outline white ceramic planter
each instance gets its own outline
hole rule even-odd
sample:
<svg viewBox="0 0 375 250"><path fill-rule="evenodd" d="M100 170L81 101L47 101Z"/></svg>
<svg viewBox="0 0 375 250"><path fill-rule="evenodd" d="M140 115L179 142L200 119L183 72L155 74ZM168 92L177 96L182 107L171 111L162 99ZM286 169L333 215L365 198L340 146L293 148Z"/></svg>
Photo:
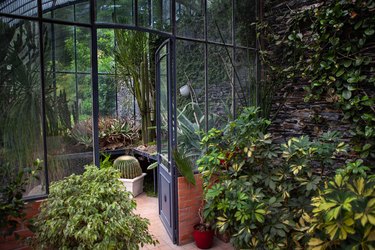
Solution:
<svg viewBox="0 0 375 250"><path fill-rule="evenodd" d="M133 179L125 179L121 178L118 180L122 181L127 191L131 192L134 196L135 197L143 192L143 186L144 178L146 175L146 173L142 173L142 175L137 177Z"/></svg>

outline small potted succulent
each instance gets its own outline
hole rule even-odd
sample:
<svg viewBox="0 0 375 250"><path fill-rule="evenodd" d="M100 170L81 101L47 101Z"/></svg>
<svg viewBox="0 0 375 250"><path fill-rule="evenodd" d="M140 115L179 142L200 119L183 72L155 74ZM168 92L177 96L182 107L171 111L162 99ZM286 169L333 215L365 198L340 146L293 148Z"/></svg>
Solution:
<svg viewBox="0 0 375 250"><path fill-rule="evenodd" d="M135 157L126 155L125 156L121 156L116 159L113 164L114 168L119 170L121 174L120 182L121 181L122 181L127 191L131 192L133 195L135 197L141 193L143 192L143 183L146 173L142 173L142 170L138 161Z"/></svg>
<svg viewBox="0 0 375 250"><path fill-rule="evenodd" d="M210 223L205 223L203 219L202 213L202 209L199 209L199 213L198 214L200 219L200 223L195 225L194 224L194 229L193 236L197 247L201 249L210 249L213 243L214 232L211 228Z"/></svg>

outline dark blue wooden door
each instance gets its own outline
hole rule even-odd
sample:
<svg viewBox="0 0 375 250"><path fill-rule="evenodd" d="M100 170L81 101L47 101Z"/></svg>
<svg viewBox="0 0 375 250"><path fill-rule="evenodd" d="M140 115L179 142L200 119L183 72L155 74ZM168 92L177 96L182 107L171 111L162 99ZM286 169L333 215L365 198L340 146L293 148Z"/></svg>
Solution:
<svg viewBox="0 0 375 250"><path fill-rule="evenodd" d="M160 218L172 241L176 243L176 229L175 192L175 186L174 177L175 171L172 163L171 152L174 142L174 125L173 96L172 75L173 66L172 57L172 43L170 39L168 39L158 48L156 55L156 75L157 109L157 128L158 168L158 187L159 209Z"/></svg>

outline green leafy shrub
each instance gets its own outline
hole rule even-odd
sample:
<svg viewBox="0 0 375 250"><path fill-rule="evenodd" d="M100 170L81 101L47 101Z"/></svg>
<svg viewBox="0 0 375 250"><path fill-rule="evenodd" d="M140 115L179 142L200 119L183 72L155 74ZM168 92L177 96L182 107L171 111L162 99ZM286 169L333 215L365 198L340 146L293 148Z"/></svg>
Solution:
<svg viewBox="0 0 375 250"><path fill-rule="evenodd" d="M292 138L284 145L273 143L272 135L263 133L270 121L257 117L259 109L251 107L245 109L241 115L222 130L212 129L202 140L202 149L206 151L198 161L198 165L204 181L204 197L205 201L204 214L205 220L213 223L214 227L222 233L230 233L231 241L236 248L243 249L302 249L308 240L307 235L309 214L312 210L311 198L318 189L327 171L332 169L335 162L335 156L345 150L345 144L339 141L338 133L330 132L325 133L319 139L311 140L307 135L299 138Z"/></svg>
<svg viewBox="0 0 375 250"><path fill-rule="evenodd" d="M353 163L347 165L346 170L339 173L331 180L325 183L325 188L316 196L312 198L313 214L309 231L314 237L309 240L309 245L313 250L334 249L372 249L375 244L375 175L367 176L365 171L357 171L353 170ZM366 169L366 167L361 166L361 162L355 162L356 169Z"/></svg>
<svg viewBox="0 0 375 250"><path fill-rule="evenodd" d="M123 190L122 183L118 180L119 176L119 172L112 168L107 168L99 169L94 166L87 166L83 175L72 175L60 181L53 183L50 188L50 194L47 200L42 203L40 212L35 222L35 238L32 245L42 249L139 249L139 245L148 244L156 244L156 242L148 232L148 221L133 213L136 206L135 201L131 199L130 193Z"/></svg>

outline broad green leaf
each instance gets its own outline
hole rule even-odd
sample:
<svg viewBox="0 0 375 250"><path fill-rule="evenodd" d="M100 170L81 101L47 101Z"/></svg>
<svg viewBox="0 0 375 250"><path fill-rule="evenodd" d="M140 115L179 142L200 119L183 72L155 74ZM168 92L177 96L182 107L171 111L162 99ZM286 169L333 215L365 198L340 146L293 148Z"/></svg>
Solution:
<svg viewBox="0 0 375 250"><path fill-rule="evenodd" d="M336 74L336 77L340 77L341 76L345 73L344 69L340 69Z"/></svg>
<svg viewBox="0 0 375 250"><path fill-rule="evenodd" d="M342 96L347 100L351 98L352 94L352 92L348 90L344 90L342 93Z"/></svg>
<svg viewBox="0 0 375 250"><path fill-rule="evenodd" d="M308 243L309 246L318 246L323 244L325 242L321 240L322 239L316 238L311 238Z"/></svg>
<svg viewBox="0 0 375 250"><path fill-rule="evenodd" d="M374 34L375 32L375 30L370 28L369 28L367 29L366 29L364 33L368 36L370 36Z"/></svg>

